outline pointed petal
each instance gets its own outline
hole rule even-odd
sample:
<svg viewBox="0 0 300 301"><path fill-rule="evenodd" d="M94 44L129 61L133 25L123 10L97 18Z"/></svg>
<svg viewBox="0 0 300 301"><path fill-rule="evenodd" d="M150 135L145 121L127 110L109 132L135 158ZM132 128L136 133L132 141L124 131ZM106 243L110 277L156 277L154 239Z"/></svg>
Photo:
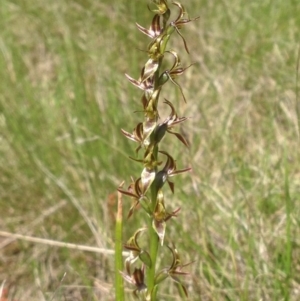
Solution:
<svg viewBox="0 0 300 301"><path fill-rule="evenodd" d="M122 129L121 130L121 131L125 137L133 141L138 142L140 141L136 138L136 136Z"/></svg>
<svg viewBox="0 0 300 301"><path fill-rule="evenodd" d="M169 176L173 176L179 174L190 171L192 168L184 168L186 169L176 170L171 173L173 174L169 174Z"/></svg>
<svg viewBox="0 0 300 301"><path fill-rule="evenodd" d="M156 285L163 281L164 280L168 277L169 277L168 270L166 269L164 269L160 271L155 277L155 283Z"/></svg>
<svg viewBox="0 0 300 301"><path fill-rule="evenodd" d="M180 65L180 59L177 53L178 52L176 52L172 50L168 50L170 51L165 51L173 55L174 59L174 61L173 66L169 69L170 71L169 70L170 74L172 70L176 68L176 67Z"/></svg>
<svg viewBox="0 0 300 301"><path fill-rule="evenodd" d="M136 200L133 205L131 207L127 216L127 219L129 219L132 215L135 209L139 204L138 200L137 202Z"/></svg>
<svg viewBox="0 0 300 301"><path fill-rule="evenodd" d="M170 181L167 181L170 188L173 194L174 194L174 188L175 190L174 186L174 183Z"/></svg>
<svg viewBox="0 0 300 301"><path fill-rule="evenodd" d="M186 104L187 102L182 89L180 85L170 76L170 79L172 83L178 87L180 91L185 102Z"/></svg>
<svg viewBox="0 0 300 301"><path fill-rule="evenodd" d="M130 82L135 86L143 90L143 86L141 82L137 80L134 79L127 74L125 74L125 75Z"/></svg>
<svg viewBox="0 0 300 301"><path fill-rule="evenodd" d="M176 25L175 28L175 29L179 36L182 38L186 52L189 54L190 53L186 42L184 38L177 27Z"/></svg>
<svg viewBox="0 0 300 301"><path fill-rule="evenodd" d="M178 208L174 211L172 213L168 213L165 219L165 221L167 221L171 218L173 217L177 217L178 212L182 209L180 207Z"/></svg>
<svg viewBox="0 0 300 301"><path fill-rule="evenodd" d="M140 31L146 35L151 38L154 38L155 37L152 31L150 30L148 30L143 27L137 23L136 24L136 25Z"/></svg>
<svg viewBox="0 0 300 301"><path fill-rule="evenodd" d="M117 190L121 193L131 197L133 198L137 198L138 196L135 194L131 192L118 188Z"/></svg>
<svg viewBox="0 0 300 301"><path fill-rule="evenodd" d="M123 279L131 284L134 284L134 282L131 277L132 276L128 275L121 271L118 272L122 275Z"/></svg>
<svg viewBox="0 0 300 301"><path fill-rule="evenodd" d="M180 134L176 132L172 132L171 130L167 130L167 132L174 135L187 147L189 147L189 144L185 138Z"/></svg>
<svg viewBox="0 0 300 301"><path fill-rule="evenodd" d="M177 19L173 22L176 23L183 17L183 16L185 12L185 10L182 4L178 2L174 1L175 2L171 3L179 8L179 13Z"/></svg>

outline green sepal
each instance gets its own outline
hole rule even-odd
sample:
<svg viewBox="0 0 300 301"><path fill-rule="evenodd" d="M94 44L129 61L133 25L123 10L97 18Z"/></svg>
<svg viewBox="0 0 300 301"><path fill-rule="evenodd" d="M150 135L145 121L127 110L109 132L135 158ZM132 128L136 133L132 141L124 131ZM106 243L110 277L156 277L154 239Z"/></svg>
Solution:
<svg viewBox="0 0 300 301"><path fill-rule="evenodd" d="M155 130L154 132L153 139L155 144L157 144L162 140L166 133L168 129L168 125L164 123L163 123L159 125L158 125Z"/></svg>
<svg viewBox="0 0 300 301"><path fill-rule="evenodd" d="M139 255L139 258L147 267L151 268L152 264L152 263L149 253L146 251L142 250Z"/></svg>
<svg viewBox="0 0 300 301"><path fill-rule="evenodd" d="M158 273L155 277L155 283L156 285L160 283L165 280L165 279L169 277L167 269L164 269Z"/></svg>
<svg viewBox="0 0 300 301"><path fill-rule="evenodd" d="M165 84L169 79L170 77L168 73L169 72L164 71L166 72L163 72L160 76L158 81L158 85L161 86Z"/></svg>

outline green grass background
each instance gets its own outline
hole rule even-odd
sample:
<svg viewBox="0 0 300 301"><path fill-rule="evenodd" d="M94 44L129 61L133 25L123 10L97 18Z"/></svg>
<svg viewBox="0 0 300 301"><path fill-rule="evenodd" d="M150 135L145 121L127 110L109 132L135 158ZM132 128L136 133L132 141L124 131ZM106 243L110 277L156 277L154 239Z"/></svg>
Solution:
<svg viewBox="0 0 300 301"><path fill-rule="evenodd" d="M191 118L181 128L191 143L189 151L173 137L166 137L162 147L177 159L178 168L193 167L192 172L175 178L175 195L167 192L166 203L169 211L181 207L180 216L167 224L166 243L175 242L184 262L196 261L186 269L192 274L184 278L191 300L271 300L299 300L300 290L300 205L299 100L297 96L297 64L300 35L300 4L298 0L221 1L191 0L182 2L192 17L201 16L182 30L192 54L186 55L181 39L175 34L170 46L180 52L183 66L196 62L179 80L189 103L184 104L179 92L171 83L166 84L165 97L175 102L179 115ZM137 79L147 55L137 49L145 49L148 41L135 27L135 22L147 27L152 20L145 1L72 0L1 0L0 8L0 228L9 232L111 249L114 245L113 213L116 209L114 193L122 179L128 184L131 176L138 177L142 167L128 159L137 147L122 136L120 128L130 131L142 120L142 114L132 112L140 109L140 92L125 79L125 72ZM3 238L0 242L0 278L10 290L10 296L18 300L113 300L113 257ZM139 227L145 225L143 212L139 210L125 225L124 236L128 237ZM176 287L170 280L160 287L159 300L180 300ZM160 263L163 268L171 263L165 247L160 253ZM125 214L132 203L124 198Z"/></svg>

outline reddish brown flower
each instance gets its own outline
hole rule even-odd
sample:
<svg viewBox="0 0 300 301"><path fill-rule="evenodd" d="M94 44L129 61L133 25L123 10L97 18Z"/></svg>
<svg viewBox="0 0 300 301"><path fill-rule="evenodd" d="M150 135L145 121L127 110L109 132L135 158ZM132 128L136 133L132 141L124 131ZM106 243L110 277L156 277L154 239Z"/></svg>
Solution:
<svg viewBox="0 0 300 301"><path fill-rule="evenodd" d="M160 142L161 140L164 136L166 132L167 132L176 136L184 145L188 147L189 145L186 139L180 134L171 130L173 126L183 122L188 119L185 117L178 117L178 116L172 103L165 99L164 103L171 107L171 112L170 114L163 123L160 123L155 130L155 139L156 143Z"/></svg>
<svg viewBox="0 0 300 301"><path fill-rule="evenodd" d="M166 51L166 52L171 54L174 58L174 62L172 66L169 70L164 71L160 76L159 81L159 85L163 85L164 84L169 80L175 85L179 88L180 91L185 102L186 102L186 100L182 89L175 79L178 76L183 74L185 70L186 70L194 64L195 63L193 63L187 67L184 68L179 65L181 65L179 56L178 55L175 51Z"/></svg>
<svg viewBox="0 0 300 301"><path fill-rule="evenodd" d="M160 20L161 16L159 14L155 14L154 16L150 27L149 30L148 30L136 23L137 26L140 31L149 37L153 39L160 35L162 32L163 28L161 28Z"/></svg>
<svg viewBox="0 0 300 301"><path fill-rule="evenodd" d="M129 211L127 219L128 218L130 218L133 213L134 210L140 203L144 209L148 212L149 212L148 206L149 202L149 201L144 192L143 194L141 183L141 178L139 178L134 182L132 182L129 186L127 190L123 190L120 186L117 190L123 194L131 197L133 201L133 203Z"/></svg>
<svg viewBox="0 0 300 301"><path fill-rule="evenodd" d="M156 206L153 215L153 221L152 225L156 232L160 240L161 245L163 245L165 233L166 226L166 222L172 217L176 217L178 213L180 210L180 208L178 208L172 212L171 213L167 212L165 207L163 194L161 190L158 191Z"/></svg>
<svg viewBox="0 0 300 301"><path fill-rule="evenodd" d="M181 260L177 250L175 246L172 247L172 248L168 246L168 247L172 253L173 260L171 265L169 268L165 268L163 269L156 275L155 280L156 284L160 283L162 281L168 277L170 277L177 283L181 286L187 298L188 294L186 288L182 283L179 277L180 276L185 276L190 274L187 272L182 271L182 267L183 268L193 263L194 262L190 262L185 264L181 264Z"/></svg>
<svg viewBox="0 0 300 301"><path fill-rule="evenodd" d="M178 174L186 172L191 170L191 168L188 168L177 170L176 166L176 162L167 152L163 151L158 151L161 153L167 156L167 160L163 169L157 173L155 180L156 181L157 189L161 189L161 188L167 180L167 182L173 194L174 192L174 183L170 181L169 182L169 178Z"/></svg>
<svg viewBox="0 0 300 301"><path fill-rule="evenodd" d="M182 39L184 43L185 48L188 54L189 52L189 51L185 40L181 34L179 30L184 25L192 21L199 19L199 17L197 17L193 19L188 18L184 18L185 14L186 16L187 14L183 5L178 2L171 3L179 8L179 13L176 20L172 21L170 24L171 27L173 27Z"/></svg>
<svg viewBox="0 0 300 301"><path fill-rule="evenodd" d="M133 292L134 296L138 298L138 294L136 293L142 293L146 294L147 288L147 287L144 280L145 276L145 269L143 265L142 268L135 268L133 274L131 275L125 274L125 273L120 271L121 274L124 279L135 286L135 290Z"/></svg>
<svg viewBox="0 0 300 301"><path fill-rule="evenodd" d="M142 232L147 229L145 228L141 228L136 231L132 237L128 240L124 246L124 248L125 248L130 251L130 255L126 258L125 263L126 270L129 275L130 273L130 268L133 263L139 258L146 266L151 267L151 260L150 256L146 250L141 249L137 241L138 238L141 232Z"/></svg>

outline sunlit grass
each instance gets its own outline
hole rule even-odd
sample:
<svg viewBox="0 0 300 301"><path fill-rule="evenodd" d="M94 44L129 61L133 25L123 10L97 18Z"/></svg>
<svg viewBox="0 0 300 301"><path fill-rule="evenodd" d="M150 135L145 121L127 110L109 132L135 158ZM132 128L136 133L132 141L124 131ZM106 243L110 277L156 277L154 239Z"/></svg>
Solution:
<svg viewBox="0 0 300 301"><path fill-rule="evenodd" d="M184 133L193 143L188 155L166 136L165 143L173 143L180 167L190 164L193 169L191 176L175 179L177 193L168 208L184 207L175 227L166 229L188 256L185 262L194 261L187 283L191 300L298 300L299 290L299 190L299 131L296 107L296 65L300 37L299 4L295 1L254 1L247 3L237 0L217 3L210 1L187 1L186 6L192 17L200 15L200 20L192 24L184 32L191 54L182 64L196 63L180 81L188 102L185 106L178 91L176 96L181 108L180 114L190 118ZM0 193L1 230L99 247L113 248L113 228L116 203L115 191L120 182L130 174L138 174L127 157L135 148L120 134L120 128L130 131L136 122L128 119L140 97L124 76L125 72L137 78L145 53L131 50L133 46L140 50L146 42L135 28L135 20L142 25L150 24L145 3L122 1L113 4L109 1L14 1L2 0L0 12ZM55 301L73 297L79 300L113 300L113 257L14 241L0 240L0 275L19 300L50 300L56 290ZM174 300L175 289L170 282L161 300ZM178 47L183 49L182 40L178 37ZM124 200L125 212L131 205Z"/></svg>

